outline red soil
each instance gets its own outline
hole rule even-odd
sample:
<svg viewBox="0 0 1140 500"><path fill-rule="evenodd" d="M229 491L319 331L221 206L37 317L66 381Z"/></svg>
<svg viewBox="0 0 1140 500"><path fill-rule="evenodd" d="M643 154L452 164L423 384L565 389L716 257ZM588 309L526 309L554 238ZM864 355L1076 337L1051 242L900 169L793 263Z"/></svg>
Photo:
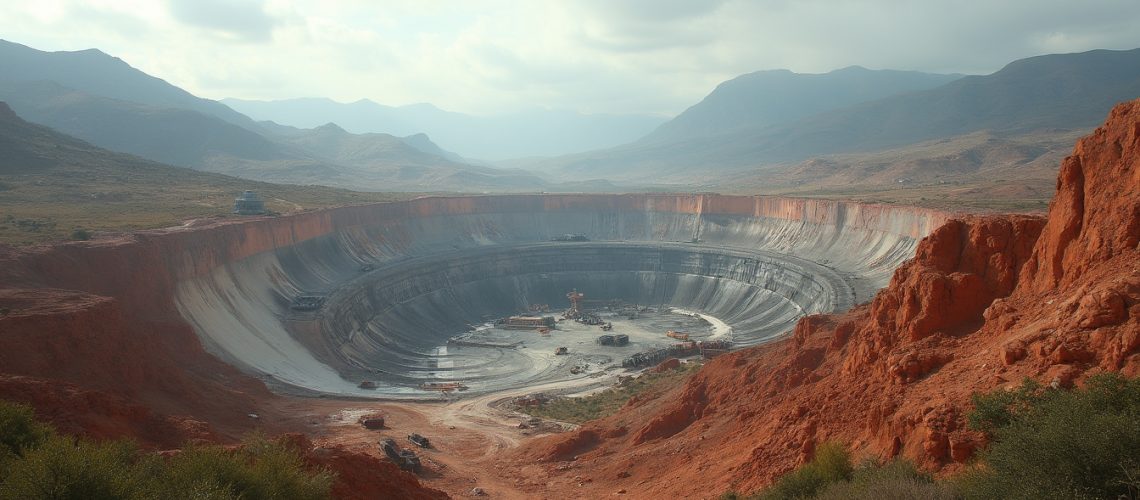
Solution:
<svg viewBox="0 0 1140 500"><path fill-rule="evenodd" d="M857 455L882 459L902 455L934 471L956 471L981 443L981 436L964 428L972 393L1016 385L1026 377L1066 387L1094 373L1114 370L1133 377L1140 374L1140 144L1140 100L1114 108L1106 124L1080 142L1063 164L1047 220L1026 216L969 217L950 221L921 242L914 260L899 268L888 286L870 303L845 314L810 316L801 320L788 340L716 358L680 388L656 400L633 400L615 416L585 425L576 432L537 441L503 461L524 475L547 476L547 485L568 483L565 478L588 471L593 480L576 487L581 496L609 495L622 489L632 497L714 497L728 490L754 491L811 457L817 443L833 440L849 443Z"/></svg>

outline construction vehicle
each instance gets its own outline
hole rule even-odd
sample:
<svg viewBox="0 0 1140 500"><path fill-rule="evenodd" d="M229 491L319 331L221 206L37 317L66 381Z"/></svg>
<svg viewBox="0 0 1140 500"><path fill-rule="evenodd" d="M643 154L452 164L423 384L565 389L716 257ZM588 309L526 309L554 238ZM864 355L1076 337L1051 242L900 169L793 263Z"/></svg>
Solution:
<svg viewBox="0 0 1140 500"><path fill-rule="evenodd" d="M381 449L388 458L399 464L402 460L399 454L400 450L395 441L391 438L385 438L380 440L379 444Z"/></svg>
<svg viewBox="0 0 1140 500"><path fill-rule="evenodd" d="M501 328L512 329L529 329L554 328L556 323L554 317L550 316L511 316L498 323Z"/></svg>
<svg viewBox="0 0 1140 500"><path fill-rule="evenodd" d="M604 324L599 327L604 331L612 331L613 327L612 321L608 323Z"/></svg>
<svg viewBox="0 0 1140 500"><path fill-rule="evenodd" d="M567 355L568 353L568 348L566 347L557 347L554 353L556 355Z"/></svg>
<svg viewBox="0 0 1140 500"><path fill-rule="evenodd" d="M323 305L325 301L325 296L314 294L304 294L294 298L290 305L290 309L297 311L314 311L320 309Z"/></svg>
<svg viewBox="0 0 1140 500"><path fill-rule="evenodd" d="M467 390L469 387L459 382L423 382L420 387L422 390L429 391L434 391L449 392L457 390L462 391Z"/></svg>
<svg viewBox="0 0 1140 500"><path fill-rule="evenodd" d="M413 451L400 448L392 438L385 438L380 441L380 448L390 460L402 469L417 472L421 471L422 465L420 459Z"/></svg>
<svg viewBox="0 0 1140 500"><path fill-rule="evenodd" d="M427 438L417 433L413 433L408 436L408 440L422 448L431 448L430 442Z"/></svg>
<svg viewBox="0 0 1140 500"><path fill-rule="evenodd" d="M358 421L362 426L368 429L383 429L385 426L385 418L381 415L372 414L374 415L369 415L361 416Z"/></svg>
<svg viewBox="0 0 1140 500"><path fill-rule="evenodd" d="M687 333L670 330L666 331L666 336L678 340L685 341L689 341L689 334Z"/></svg>

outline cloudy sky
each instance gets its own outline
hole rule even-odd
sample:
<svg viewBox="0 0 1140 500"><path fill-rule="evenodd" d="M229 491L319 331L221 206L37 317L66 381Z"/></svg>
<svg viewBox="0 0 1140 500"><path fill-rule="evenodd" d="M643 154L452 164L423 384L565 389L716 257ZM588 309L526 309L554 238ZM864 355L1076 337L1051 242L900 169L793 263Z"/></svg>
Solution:
<svg viewBox="0 0 1140 500"><path fill-rule="evenodd" d="M587 112L675 114L698 101L719 82L754 70L784 68L799 72L823 72L851 65L936 72L991 73L1010 61L1027 56L1101 48L1124 49L1140 47L1140 0L338 0L1 0L0 38L47 50L100 49L203 97L262 99L321 96L347 102L364 98L391 105L430 102L445 109L473 113L490 113L539 107Z"/></svg>

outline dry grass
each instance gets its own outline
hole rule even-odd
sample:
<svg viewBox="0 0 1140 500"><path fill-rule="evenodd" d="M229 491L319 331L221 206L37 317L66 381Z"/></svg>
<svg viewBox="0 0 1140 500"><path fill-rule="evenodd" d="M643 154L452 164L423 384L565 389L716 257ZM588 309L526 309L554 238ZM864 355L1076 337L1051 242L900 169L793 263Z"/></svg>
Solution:
<svg viewBox="0 0 1140 500"><path fill-rule="evenodd" d="M317 186L297 186L265 183L157 164L122 155L87 157L91 161L76 165L58 165L45 169L13 169L0 176L0 242L17 245L69 240L78 229L90 232L139 230L177 225L188 219L208 217L232 217L233 200L242 190L252 189L265 199L268 210L284 213L332 206L407 199L416 195L407 193L367 193Z"/></svg>

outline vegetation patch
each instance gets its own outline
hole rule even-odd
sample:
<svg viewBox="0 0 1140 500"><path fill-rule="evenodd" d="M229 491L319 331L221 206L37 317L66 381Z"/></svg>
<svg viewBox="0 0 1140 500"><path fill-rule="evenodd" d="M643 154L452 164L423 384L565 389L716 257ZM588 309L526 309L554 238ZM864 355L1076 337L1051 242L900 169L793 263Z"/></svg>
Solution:
<svg viewBox="0 0 1140 500"><path fill-rule="evenodd" d="M654 391L661 392L680 384L699 369L700 363L686 363L675 369L659 372L647 372L635 377L623 377L614 387L586 396L557 398L523 410L530 415L559 421L579 424L614 414L632 398L636 395Z"/></svg>
<svg viewBox="0 0 1140 500"><path fill-rule="evenodd" d="M207 499L329 499L334 475L327 470L306 468L299 451L283 442L271 440L259 435L248 436L241 446L231 449L215 445L188 447L171 456L143 452L132 442L124 440L98 442L55 434L48 426L35 421L33 411L27 406L0 402L0 500L19 499L149 499L184 498Z"/></svg>
<svg viewBox="0 0 1140 500"><path fill-rule="evenodd" d="M1090 378L1085 389L1072 391L1047 388L1028 380L1016 391L1001 390L973 397L976 409L969 417L969 426L987 434L993 443L980 453L978 466L954 479L963 498L1079 498L1140 499L1140 379L1129 380L1117 374L1102 374Z"/></svg>

